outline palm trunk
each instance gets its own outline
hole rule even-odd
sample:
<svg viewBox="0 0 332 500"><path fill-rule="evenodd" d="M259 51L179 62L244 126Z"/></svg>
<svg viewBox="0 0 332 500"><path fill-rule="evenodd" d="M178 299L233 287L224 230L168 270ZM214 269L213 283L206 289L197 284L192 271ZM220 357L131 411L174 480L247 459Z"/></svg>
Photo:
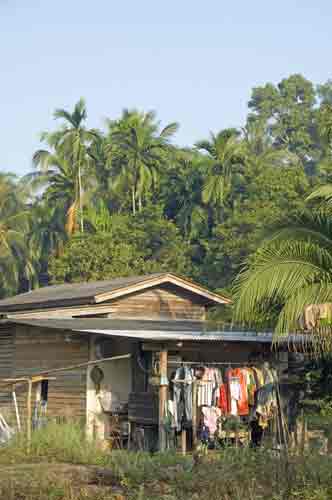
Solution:
<svg viewBox="0 0 332 500"><path fill-rule="evenodd" d="M132 210L134 217L136 214L136 202L135 189L136 188L132 187Z"/></svg>
<svg viewBox="0 0 332 500"><path fill-rule="evenodd" d="M79 201L80 219L80 226L82 234L84 232L83 215L82 197L82 193L81 174L81 168L80 163L79 161L78 170L79 189Z"/></svg>
<svg viewBox="0 0 332 500"><path fill-rule="evenodd" d="M142 210L142 198L141 194L139 194L138 199L138 211L141 212Z"/></svg>

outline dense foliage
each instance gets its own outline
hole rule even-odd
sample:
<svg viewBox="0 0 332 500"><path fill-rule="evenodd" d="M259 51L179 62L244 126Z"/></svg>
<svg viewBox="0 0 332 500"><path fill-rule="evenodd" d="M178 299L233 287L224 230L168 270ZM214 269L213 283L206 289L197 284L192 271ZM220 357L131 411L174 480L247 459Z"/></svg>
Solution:
<svg viewBox="0 0 332 500"><path fill-rule="evenodd" d="M237 129L232 128L214 132L190 148L177 147L174 140L179 124L173 123L161 126L154 113L126 109L119 118L107 120L103 130L88 129L86 123L87 111L84 99L79 101L72 112L57 110L54 115L60 126L54 132L42 134L45 147L33 155L33 172L18 181L7 175L0 176L0 188L3 193L10 191L11 201L5 193L0 207L1 261L0 289L2 296L52 282L88 280L163 270L183 273L214 289L229 289L243 262L256 248L262 238L276 224L288 224L304 207L306 197L313 189L330 181L332 174L331 147L332 97L332 81L316 87L300 75L293 75L276 85L268 84L253 89L246 122Z"/></svg>

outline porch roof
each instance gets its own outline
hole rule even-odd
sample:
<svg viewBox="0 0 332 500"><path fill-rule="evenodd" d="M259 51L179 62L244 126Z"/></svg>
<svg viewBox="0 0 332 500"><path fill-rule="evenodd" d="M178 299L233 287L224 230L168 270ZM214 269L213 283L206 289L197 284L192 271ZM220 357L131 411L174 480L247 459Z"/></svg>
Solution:
<svg viewBox="0 0 332 500"><path fill-rule="evenodd" d="M79 333L96 334L108 336L121 337L154 341L166 340L171 341L212 341L223 342L228 341L245 342L272 343L272 332L259 332L222 327L218 328L214 325L204 322L192 321L186 320L180 321L176 320L164 321L133 320L90 318L78 318L76 319L8 319L9 322L42 328L44 329L69 331Z"/></svg>

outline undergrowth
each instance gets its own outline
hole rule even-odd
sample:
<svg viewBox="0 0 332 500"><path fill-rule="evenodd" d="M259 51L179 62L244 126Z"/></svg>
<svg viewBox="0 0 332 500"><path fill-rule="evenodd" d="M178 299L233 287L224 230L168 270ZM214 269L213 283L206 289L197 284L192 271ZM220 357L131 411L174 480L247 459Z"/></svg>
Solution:
<svg viewBox="0 0 332 500"><path fill-rule="evenodd" d="M144 500L156 500L164 498L170 500L199 500L203 497L212 500L332 500L332 457L313 454L289 457L277 455L268 450L235 449L231 448L201 458L198 462L189 455L185 457L172 453L156 454L101 450L96 443L87 441L82 428L73 424L61 425L51 424L44 429L34 432L29 453L26 441L22 436L18 436L8 445L0 450L0 498L5 500L81 500L85 499L98 500ZM92 487L82 472L93 468L111 471L113 480L112 485L96 484ZM75 478L69 474L69 466L78 470ZM69 464L59 474L59 464ZM15 474L7 474L10 468L14 470Z"/></svg>

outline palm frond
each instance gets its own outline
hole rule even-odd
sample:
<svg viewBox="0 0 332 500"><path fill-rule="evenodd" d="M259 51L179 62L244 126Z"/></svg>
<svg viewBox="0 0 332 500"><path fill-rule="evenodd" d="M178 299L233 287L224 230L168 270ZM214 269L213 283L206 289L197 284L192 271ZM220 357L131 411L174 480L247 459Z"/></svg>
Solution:
<svg viewBox="0 0 332 500"><path fill-rule="evenodd" d="M169 124L162 129L160 133L160 136L164 138L169 138L176 134L179 129L179 124L176 122L174 122Z"/></svg>
<svg viewBox="0 0 332 500"><path fill-rule="evenodd" d="M252 323L258 309L264 311L272 302L283 303L289 299L299 288L305 287L316 282L328 283L331 279L332 255L329 251L313 243L304 241L286 241L284 242L274 242L260 249L253 261L240 274L236 279L234 288L235 304L235 319L243 323Z"/></svg>
<svg viewBox="0 0 332 500"><path fill-rule="evenodd" d="M320 186L320 187L312 192L306 199L308 201L313 201L320 200L322 203L327 205L327 206L332 204L332 184L328 184L326 185Z"/></svg>

